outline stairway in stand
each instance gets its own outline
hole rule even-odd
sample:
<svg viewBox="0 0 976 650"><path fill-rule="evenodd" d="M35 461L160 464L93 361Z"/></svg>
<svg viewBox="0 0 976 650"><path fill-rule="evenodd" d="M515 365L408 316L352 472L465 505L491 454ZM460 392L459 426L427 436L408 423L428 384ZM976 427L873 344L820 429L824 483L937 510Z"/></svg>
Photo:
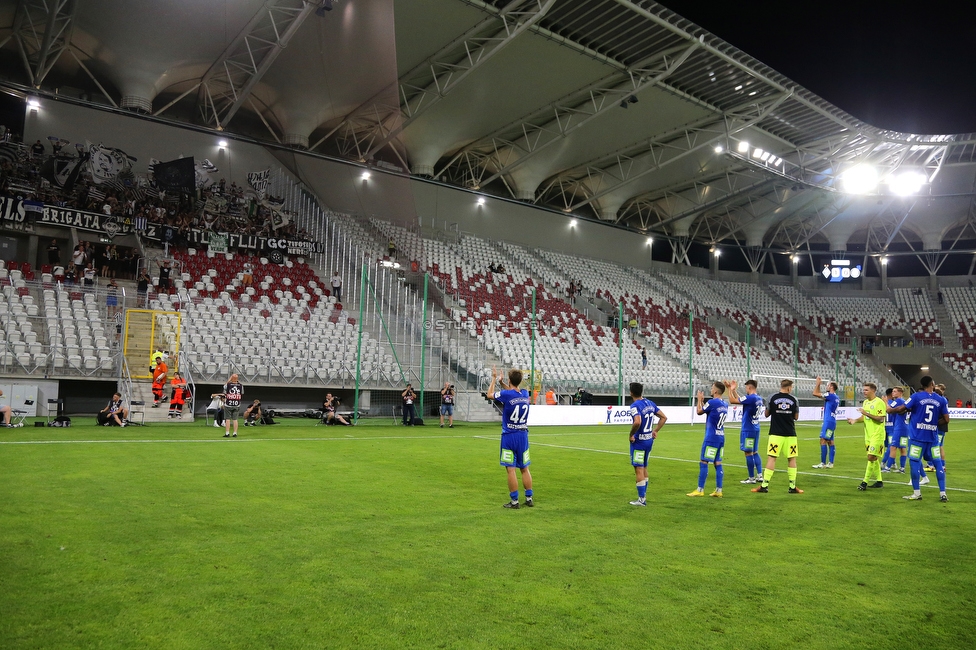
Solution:
<svg viewBox="0 0 976 650"><path fill-rule="evenodd" d="M168 419L169 407L169 401L164 402L157 408L153 408L153 398L151 388L151 382L147 380L133 380L132 384L133 392L132 400L145 402L145 407L136 407L136 411L144 408L146 424L162 422L175 422L190 423L194 422L192 407L189 401L184 407L181 419ZM169 397L171 389L168 383L164 394ZM136 415L135 421L138 422L142 419Z"/></svg>

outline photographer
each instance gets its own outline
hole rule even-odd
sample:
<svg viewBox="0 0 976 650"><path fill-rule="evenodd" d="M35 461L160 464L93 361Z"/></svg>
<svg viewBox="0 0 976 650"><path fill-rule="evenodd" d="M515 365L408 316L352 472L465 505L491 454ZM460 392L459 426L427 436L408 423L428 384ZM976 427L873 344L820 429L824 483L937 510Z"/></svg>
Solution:
<svg viewBox="0 0 976 650"><path fill-rule="evenodd" d="M245 410L243 415L245 420L244 425L245 427L250 426L256 426L258 421L262 416L261 404L259 400L255 399L252 404Z"/></svg>
<svg viewBox="0 0 976 650"><path fill-rule="evenodd" d="M410 427L413 423L416 415L414 405L417 395L414 391L411 384L408 383L405 390L400 394L403 401L403 424Z"/></svg>
<svg viewBox="0 0 976 650"><path fill-rule="evenodd" d="M336 413L336 409L340 403L339 397L334 397L331 393L327 393L323 405L323 415L322 424L333 424L337 422L345 426L351 426L351 423L341 416Z"/></svg>
<svg viewBox="0 0 976 650"><path fill-rule="evenodd" d="M440 428L444 428L444 418L446 414L449 419L449 428L453 428L453 418L456 395L455 387L448 382L445 382L444 386L441 390L440 423Z"/></svg>

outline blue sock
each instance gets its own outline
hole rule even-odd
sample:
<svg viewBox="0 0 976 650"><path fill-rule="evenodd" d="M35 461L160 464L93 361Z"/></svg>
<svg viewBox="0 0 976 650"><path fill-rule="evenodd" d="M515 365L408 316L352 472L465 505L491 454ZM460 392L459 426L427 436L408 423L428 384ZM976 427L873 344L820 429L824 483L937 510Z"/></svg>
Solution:
<svg viewBox="0 0 976 650"><path fill-rule="evenodd" d="M646 481L641 481L641 483L637 484L637 494L640 499L646 499L646 489L647 491Z"/></svg>
<svg viewBox="0 0 976 650"><path fill-rule="evenodd" d="M906 455L902 454L900 457L900 465L901 469L904 469L906 465L907 457Z"/></svg>
<svg viewBox="0 0 976 650"><path fill-rule="evenodd" d="M890 454L890 447L886 447L881 462L882 467L888 467L891 459Z"/></svg>
<svg viewBox="0 0 976 650"><path fill-rule="evenodd" d="M756 474L756 478L761 480L763 477L763 469L762 459L758 453L753 455L755 467Z"/></svg>
<svg viewBox="0 0 976 650"><path fill-rule="evenodd" d="M820 448L821 462L822 464L826 464L827 460L827 445L823 444Z"/></svg>
<svg viewBox="0 0 976 650"><path fill-rule="evenodd" d="M705 489L704 488L708 472L708 463L700 463L699 479L698 484L698 488L700 491Z"/></svg>
<svg viewBox="0 0 976 650"><path fill-rule="evenodd" d="M527 498L531 498L533 495L533 490L531 489L526 489L525 492L525 497Z"/></svg>
<svg viewBox="0 0 976 650"><path fill-rule="evenodd" d="M724 471L724 466L718 462L715 466L716 480L716 489L720 491L723 487Z"/></svg>
<svg viewBox="0 0 976 650"><path fill-rule="evenodd" d="M933 460L933 464L936 469L936 475L940 491L941 492L945 492L945 471L944 462L938 457Z"/></svg>
<svg viewBox="0 0 976 650"><path fill-rule="evenodd" d="M920 490L920 480L922 473L921 467L922 467L921 460L910 460L911 476L911 482L914 489L916 490Z"/></svg>
<svg viewBox="0 0 976 650"><path fill-rule="evenodd" d="M745 456L749 478L753 478L755 469L753 459L755 454Z"/></svg>
<svg viewBox="0 0 976 650"><path fill-rule="evenodd" d="M519 492L516 490L517 491L510 492L510 497L512 502L514 502L518 501Z"/></svg>
<svg viewBox="0 0 976 650"><path fill-rule="evenodd" d="M829 445L829 463L832 464L834 463L835 454L836 448L834 445Z"/></svg>

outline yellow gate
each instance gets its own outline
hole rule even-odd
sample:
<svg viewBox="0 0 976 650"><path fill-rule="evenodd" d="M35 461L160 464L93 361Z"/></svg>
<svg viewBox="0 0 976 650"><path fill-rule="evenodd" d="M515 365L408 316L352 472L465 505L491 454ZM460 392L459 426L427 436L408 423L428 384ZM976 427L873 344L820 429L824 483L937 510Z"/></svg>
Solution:
<svg viewBox="0 0 976 650"><path fill-rule="evenodd" d="M130 309L126 311L123 352L133 379L151 379L150 364L150 355L157 350L168 354L167 364L171 373L179 370L178 365L181 325L181 313L177 311Z"/></svg>

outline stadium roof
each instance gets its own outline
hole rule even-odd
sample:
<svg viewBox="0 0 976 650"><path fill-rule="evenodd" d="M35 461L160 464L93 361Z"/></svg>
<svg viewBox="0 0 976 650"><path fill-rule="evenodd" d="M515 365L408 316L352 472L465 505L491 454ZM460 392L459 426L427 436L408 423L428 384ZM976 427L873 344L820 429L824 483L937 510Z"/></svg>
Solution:
<svg viewBox="0 0 976 650"><path fill-rule="evenodd" d="M692 242L738 244L759 265L765 250L843 250L848 246L877 253L947 249L976 241L976 134L919 135L881 130L854 118L760 62L657 3L644 0L369 0L241 0L225 3L61 0L52 14L40 0L1 4L0 59L10 82L70 94L72 87L125 107L380 166L613 223L671 239L679 262ZM869 166L880 183L859 196L848 192L841 176ZM913 178L922 185L906 197L897 183ZM941 255L919 255L924 264L938 265Z"/></svg>

